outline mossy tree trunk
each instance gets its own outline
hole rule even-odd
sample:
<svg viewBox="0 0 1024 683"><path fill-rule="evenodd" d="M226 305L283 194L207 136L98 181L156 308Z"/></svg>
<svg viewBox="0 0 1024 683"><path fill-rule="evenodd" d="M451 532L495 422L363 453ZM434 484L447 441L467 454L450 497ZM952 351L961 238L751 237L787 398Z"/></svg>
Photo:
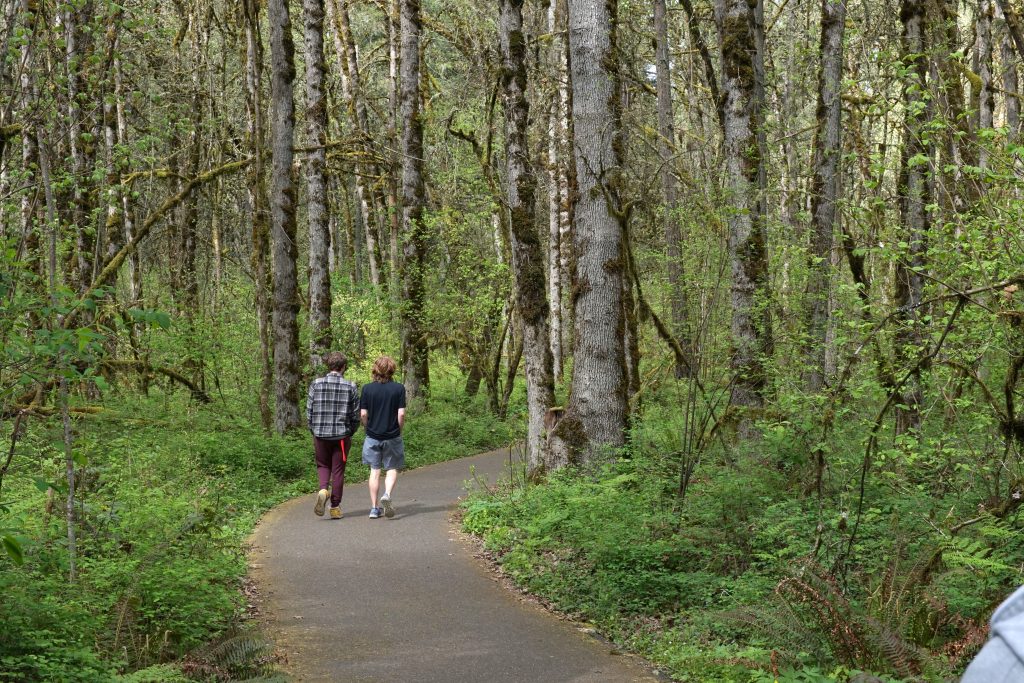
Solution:
<svg viewBox="0 0 1024 683"><path fill-rule="evenodd" d="M661 165L660 172L664 205L662 217L669 291L670 318L674 333L685 350L689 351L693 348L687 325L687 309L683 278L681 236L678 213L678 189L675 171L675 134L666 4L665 0L653 0L658 132L658 153ZM676 378L688 376L694 363L680 363L675 366Z"/></svg>
<svg viewBox="0 0 1024 683"><path fill-rule="evenodd" d="M516 301L522 328L528 413L527 428L527 463L533 470L546 462L545 415L554 402L552 355L549 344L548 305L545 290L544 252L536 219L536 175L530 161L528 143L529 105L526 94L527 83L526 46L522 14L523 0L501 0L499 12L499 46L501 62L501 87L505 113L507 200ZM511 388L511 376L506 388Z"/></svg>
<svg viewBox="0 0 1024 683"><path fill-rule="evenodd" d="M808 344L804 382L809 392L819 392L827 380L825 372L828 347L826 338L829 322L829 294L832 278L832 254L836 215L836 204L839 194L841 139L843 48L846 9L844 0L822 0L819 82L811 189L811 214L812 226L808 289L809 318L808 323Z"/></svg>
<svg viewBox="0 0 1024 683"><path fill-rule="evenodd" d="M915 363L921 341L919 306L923 297L925 257L930 220L926 207L931 202L929 168L932 160L930 147L923 138L925 126L930 118L930 108L927 103L928 72L925 3L921 0L904 0L901 7L904 61L907 70L904 90L905 116L902 156L898 187L903 238L908 245L907 253L896 260L894 301L900 326L896 335L896 358L901 365L909 366ZM923 399L920 373L918 369L906 383L896 409L896 433L903 433L920 428L920 406Z"/></svg>
<svg viewBox="0 0 1024 683"><path fill-rule="evenodd" d="M293 36L287 0L268 0L271 54L271 138L272 166L270 203L271 209L271 241L273 280L273 312L272 316L275 399L274 426L277 433L283 433L302 424L298 407L300 368L298 332L299 297L297 271L296 190L292 172L294 152L294 109L293 84L295 73Z"/></svg>
<svg viewBox="0 0 1024 683"><path fill-rule="evenodd" d="M607 449L619 448L624 442L628 408L624 342L626 323L623 308L623 279L626 275L621 187L621 149L620 93L617 82L616 28L617 1L568 0L569 54L572 98L571 109L576 190L573 223L573 263L571 304L574 310L574 331L572 388L565 414L552 433L549 466L595 460Z"/></svg>
<svg viewBox="0 0 1024 683"><path fill-rule="evenodd" d="M424 322L424 274L427 236L423 216L425 201L425 184L423 172L423 122L420 101L420 38L422 29L419 0L401 0L400 91L399 96L402 127L401 145L402 159L401 197L402 259L401 339L404 380L408 396L412 398L425 397L429 390L429 366L428 347Z"/></svg>
<svg viewBox="0 0 1024 683"><path fill-rule="evenodd" d="M306 132L307 144L311 149L306 159L305 167L307 178L307 212L309 243L309 295L310 357L313 369L322 366L322 357L331 347L331 307L330 248L331 244L326 169L327 116L326 95L324 90L325 72L324 41L324 0L303 0L306 76Z"/></svg>
<svg viewBox="0 0 1024 683"><path fill-rule="evenodd" d="M272 346L270 327L270 305L269 296L271 284L269 261L270 229L266 193L266 166L263 152L265 133L263 102L261 94L263 55L260 26L260 6L257 0L243 0L242 5L246 42L245 97L247 121L247 146L254 159L246 171L246 189L251 226L251 263L253 275L258 338L260 342L259 369L260 374L259 407L263 428L269 431L272 424L272 412L270 402L273 379Z"/></svg>
<svg viewBox="0 0 1024 683"><path fill-rule="evenodd" d="M731 332L733 347L731 365L735 378L730 402L738 411L738 431L742 437L754 435L754 422L763 403L766 384L765 360L771 349L771 334L764 313L767 307L767 263L763 206L759 190L762 180L763 150L759 140L758 127L763 104L758 97L757 4L743 0L719 0L715 11L721 37L723 152L725 161L728 222L728 248L732 279L730 296L732 311Z"/></svg>

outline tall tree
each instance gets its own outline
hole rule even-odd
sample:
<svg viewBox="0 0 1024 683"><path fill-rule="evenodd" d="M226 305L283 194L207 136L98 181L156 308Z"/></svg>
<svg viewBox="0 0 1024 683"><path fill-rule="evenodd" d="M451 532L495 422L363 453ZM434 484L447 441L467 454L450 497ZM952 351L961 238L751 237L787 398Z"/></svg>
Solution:
<svg viewBox="0 0 1024 683"><path fill-rule="evenodd" d="M1005 114L1005 121L1010 139L1014 139L1020 130L1020 119L1019 82L1017 61L1012 38L1005 18L998 24L1001 28L1000 53L1000 60L1002 68L1002 88L1005 94L1004 102Z"/></svg>
<svg viewBox="0 0 1024 683"><path fill-rule="evenodd" d="M424 274L427 236L423 216L425 197L423 146L423 124L420 102L420 38L422 26L419 0L401 0L400 107L402 127L401 147L402 157L401 203L403 255L401 266L402 276L401 333L404 382L410 398L425 396L429 389L429 368L428 347L424 322Z"/></svg>
<svg viewBox="0 0 1024 683"><path fill-rule="evenodd" d="M733 353L731 364L735 376L731 403L740 409L739 428L741 436L753 433L754 410L762 406L766 379L763 361L770 348L770 331L757 307L766 307L767 263L763 207L759 190L762 180L762 147L759 143L759 120L764 106L757 96L758 69L757 4L742 0L717 0L716 17L721 38L723 150L725 165L728 208L728 248L732 277L731 292Z"/></svg>
<svg viewBox="0 0 1024 683"><path fill-rule="evenodd" d="M980 78L980 83L977 87L978 93L977 100L978 122L977 129L992 129L994 120L995 94L993 79L993 0L979 0L976 28L977 37L974 58L974 70ZM978 165L982 170L989 166L987 145L979 144Z"/></svg>
<svg viewBox="0 0 1024 683"><path fill-rule="evenodd" d="M263 429L270 430L272 422L270 398L273 381L273 361L271 331L270 289L271 281L269 262L270 237L269 216L266 198L266 166L263 154L265 135L263 100L261 95L262 87L263 52L259 19L260 12L258 0L243 0L242 5L246 46L245 93L248 147L253 159L246 173L246 188L251 225L251 258L258 337L260 341L260 374L259 407Z"/></svg>
<svg viewBox="0 0 1024 683"><path fill-rule="evenodd" d="M296 192L292 172L294 149L294 107L293 84L295 73L292 30L287 0L268 0L271 54L271 139L272 163L270 200L271 214L271 245L273 272L273 332L275 396L275 430L281 433L302 424L298 407L299 391L299 352L297 319L300 307L297 275Z"/></svg>
<svg viewBox="0 0 1024 683"><path fill-rule="evenodd" d="M64 64L67 89L67 116L68 136L73 175L71 220L74 226L76 238L75 259L75 285L79 292L84 292L92 281L94 264L95 232L90 224L92 194L88 186L90 175L91 126L81 104L88 98L86 77L87 71L85 36L82 23L92 16L92 2L77 4L69 3L63 8L61 19L63 23L65 56Z"/></svg>
<svg viewBox="0 0 1024 683"><path fill-rule="evenodd" d="M548 49L549 72L552 83L548 92L547 127L548 224L548 277L550 342L554 376L560 379L563 373L563 326L567 318L564 314L564 290L569 252L568 183L565 170L566 161L565 142L568 127L566 120L567 54L564 36L565 14L565 0L550 0L547 15L547 28L551 38Z"/></svg>
<svg viewBox="0 0 1024 683"><path fill-rule="evenodd" d="M327 109L324 88L325 72L324 41L324 0L303 0L306 74L306 112L307 144L311 149L306 161L307 185L307 210L309 241L309 290L310 354L313 367L319 367L331 344L331 326L330 229L328 213L326 171Z"/></svg>
<svg viewBox="0 0 1024 683"><path fill-rule="evenodd" d="M683 289L683 278L680 227L678 217L678 195L674 164L675 152L675 135L668 34L668 24L665 0L653 0L658 132L658 151L660 159L660 172L664 204L663 227L666 254L670 304L670 320L683 348L689 350L691 346L687 329L687 317L685 293ZM687 376L693 364L677 363L675 370L677 378Z"/></svg>
<svg viewBox="0 0 1024 683"><path fill-rule="evenodd" d="M925 4L923 0L902 0L901 19L903 26L903 59L906 69L904 92L905 120L899 183L900 212L904 242L910 246L895 263L895 298L900 326L896 336L897 356L905 365L914 364L920 339L920 304L923 298L925 257L930 220L927 209L930 199L930 184L928 176L930 151L923 137L928 120L929 108L926 101L928 69ZM898 434L920 427L920 408L922 397L920 370L916 369L905 385L896 413Z"/></svg>
<svg viewBox="0 0 1024 683"><path fill-rule="evenodd" d="M624 339L623 280L626 271L623 237L624 213L620 198L622 179L619 98L617 79L616 33L617 1L568 0L569 67L571 76L573 139L577 182L573 230L574 267L572 282L575 334L574 341L572 388L565 413L553 433L549 465L560 466L569 462L596 458L604 448L623 445L628 416Z"/></svg>
<svg viewBox="0 0 1024 683"><path fill-rule="evenodd" d="M846 15L845 0L822 0L820 48L820 63L811 198L811 214L812 226L808 296L810 308L808 329L809 345L805 376L806 387L812 393L820 390L825 382L825 375L829 310L829 292L831 280L831 256L836 217L836 204L839 194L839 163L841 151L841 120L842 108L841 95L843 64L843 43Z"/></svg>
<svg viewBox="0 0 1024 683"><path fill-rule="evenodd" d="M526 97L527 81L526 48L522 14L523 0L501 0L499 12L499 41L501 61L501 86L505 110L507 198L517 308L522 326L523 350L525 361L528 419L527 444L527 462L532 470L545 462L544 417L554 402L551 348L549 344L548 311L545 289L544 251L538 230L535 212L536 176L531 165L528 146L529 104Z"/></svg>
<svg viewBox="0 0 1024 683"><path fill-rule="evenodd" d="M328 13L333 19L335 41L343 97L352 128L357 134L357 148L359 159L355 165L354 180L365 239L370 280L375 290L380 290L382 283L378 237L380 233L380 215L376 200L377 194L367 185L367 178L379 173L375 167L366 161L372 154L370 131L366 104L361 91L361 81L356 46L351 30L349 12L349 0L329 0Z"/></svg>

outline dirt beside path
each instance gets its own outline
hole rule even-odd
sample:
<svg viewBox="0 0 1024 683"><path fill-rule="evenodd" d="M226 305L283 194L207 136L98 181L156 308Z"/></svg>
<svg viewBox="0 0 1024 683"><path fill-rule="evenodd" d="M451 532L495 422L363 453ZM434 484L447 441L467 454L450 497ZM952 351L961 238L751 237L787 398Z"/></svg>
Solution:
<svg viewBox="0 0 1024 683"><path fill-rule="evenodd" d="M450 530L449 516L474 468L477 477L493 482L503 474L509 454L504 450L422 468L401 474L394 497L396 512L394 519L370 520L365 482L345 487L342 521L313 516L314 494L281 504L265 516L252 535L250 570L260 592L260 608L266 630L286 659L285 669L296 681L327 681L353 683L388 681L423 682L644 682L657 680L637 659L614 654L613 648L505 590Z"/></svg>

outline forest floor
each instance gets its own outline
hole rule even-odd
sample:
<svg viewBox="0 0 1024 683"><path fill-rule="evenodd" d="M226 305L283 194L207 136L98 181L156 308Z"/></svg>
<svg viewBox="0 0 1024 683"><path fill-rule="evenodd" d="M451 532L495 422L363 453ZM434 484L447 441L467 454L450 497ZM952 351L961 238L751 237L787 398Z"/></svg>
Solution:
<svg viewBox="0 0 1024 683"><path fill-rule="evenodd" d="M387 680L504 681L659 681L644 663L589 635L591 629L561 619L506 589L456 531L450 517L469 480L475 486L499 478L508 465L508 449L420 468L401 474L394 495L396 514L392 519L369 520L366 483L346 487L341 520L313 516L314 493L278 505L262 519L251 538L250 570L259 594L257 605L267 635L275 641L285 671L298 681L342 680L354 682Z"/></svg>

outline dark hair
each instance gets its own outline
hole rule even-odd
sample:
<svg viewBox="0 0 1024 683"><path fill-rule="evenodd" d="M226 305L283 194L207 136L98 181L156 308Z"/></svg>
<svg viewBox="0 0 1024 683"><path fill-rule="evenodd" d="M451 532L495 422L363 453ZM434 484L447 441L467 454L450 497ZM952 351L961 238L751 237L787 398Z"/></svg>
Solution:
<svg viewBox="0 0 1024 683"><path fill-rule="evenodd" d="M342 352L334 351L326 354L323 358L324 363L330 371L343 372L347 369L347 357Z"/></svg>
<svg viewBox="0 0 1024 683"><path fill-rule="evenodd" d="M382 354L374 363L371 371L374 381L384 383L390 381L396 369L396 364L394 360L388 356Z"/></svg>

